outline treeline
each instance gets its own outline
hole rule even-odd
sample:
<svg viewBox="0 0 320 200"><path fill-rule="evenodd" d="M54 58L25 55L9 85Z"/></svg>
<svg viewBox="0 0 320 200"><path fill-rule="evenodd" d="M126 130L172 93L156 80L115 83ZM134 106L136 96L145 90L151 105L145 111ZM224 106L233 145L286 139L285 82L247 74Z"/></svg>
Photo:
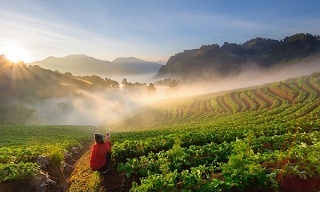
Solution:
<svg viewBox="0 0 320 200"><path fill-rule="evenodd" d="M245 70L249 70L253 67L263 69L270 69L282 64L292 62L297 62L312 55L317 55L320 51L320 37L317 35L299 33L285 38L280 41L258 37L250 40L242 44L238 44L225 42L223 45L214 44L210 45L203 45L197 49L186 50L176 54L170 58L166 64L161 67L156 77L173 77L179 80L189 82L195 80L211 80L217 77L235 75Z"/></svg>

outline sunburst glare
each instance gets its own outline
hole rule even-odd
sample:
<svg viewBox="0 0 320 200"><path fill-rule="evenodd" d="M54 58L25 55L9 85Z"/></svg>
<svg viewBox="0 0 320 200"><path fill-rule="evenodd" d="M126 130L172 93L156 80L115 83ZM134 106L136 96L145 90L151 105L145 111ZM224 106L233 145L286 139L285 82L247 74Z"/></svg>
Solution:
<svg viewBox="0 0 320 200"><path fill-rule="evenodd" d="M29 60L29 52L17 45L9 45L5 47L4 46L3 53L6 57L9 60L16 63L20 61L24 61L25 62Z"/></svg>

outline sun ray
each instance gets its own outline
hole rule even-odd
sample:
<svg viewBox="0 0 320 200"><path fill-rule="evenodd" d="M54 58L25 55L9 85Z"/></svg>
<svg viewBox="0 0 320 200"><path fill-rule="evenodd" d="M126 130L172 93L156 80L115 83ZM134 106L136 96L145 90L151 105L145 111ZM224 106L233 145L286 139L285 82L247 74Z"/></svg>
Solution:
<svg viewBox="0 0 320 200"><path fill-rule="evenodd" d="M6 58L11 61L16 63L20 61L24 61L24 62L28 61L29 57L29 55L28 51L24 49L17 45L11 44L13 45L9 45L3 48L3 51Z"/></svg>

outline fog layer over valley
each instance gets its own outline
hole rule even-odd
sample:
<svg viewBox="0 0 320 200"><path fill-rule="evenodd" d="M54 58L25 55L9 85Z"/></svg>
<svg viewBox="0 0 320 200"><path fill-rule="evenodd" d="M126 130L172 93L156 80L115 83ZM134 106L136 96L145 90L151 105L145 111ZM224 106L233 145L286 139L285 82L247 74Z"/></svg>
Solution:
<svg viewBox="0 0 320 200"><path fill-rule="evenodd" d="M56 98L52 98L34 102L28 106L37 110L40 119L42 124L67 124L82 125L86 124L93 125L107 124L120 121L132 115L141 108L157 101L169 98L178 98L215 92L224 91L253 86L284 80L290 78L306 75L320 71L318 66L314 65L307 68L297 65L293 66L288 66L279 70L247 70L237 75L221 78L217 78L210 82L195 82L183 84L179 84L175 87L170 89L168 86L155 85L156 89L155 93L151 93L144 87L130 90L123 87L123 84L118 90L112 90L106 89L94 92L90 92L83 90L77 90L76 95L72 95ZM146 82L142 79L140 79L142 83ZM151 80L147 77L149 82ZM141 76L137 78L143 78Z"/></svg>
<svg viewBox="0 0 320 200"><path fill-rule="evenodd" d="M243 45L225 43L221 48L216 45L203 46L198 49L183 52L171 57L167 63L160 68L159 64L142 61L134 58L122 58L111 62L124 72L128 65L135 68L129 73L101 73L84 75L75 75L71 72L65 72L54 69L50 69L37 65L27 65L22 62L14 63L6 59L4 55L0 56L0 124L55 124L78 125L94 125L109 124L123 120L140 112L142 108L146 108L154 102L166 99L176 99L184 97L256 86L311 74L320 71L320 37L307 34L298 34L277 42L278 46L273 46L275 41L258 38L249 41ZM53 67L59 62L72 60L72 64L83 62L82 69L89 70L93 63L111 64L110 62L102 61L82 55L75 55L62 58L50 58L49 61L55 60ZM237 58L241 58L241 63L237 62ZM97 64L100 70L104 67ZM281 54L277 59L277 52ZM144 70L151 66L151 70ZM274 58L277 62L271 62Z"/></svg>
<svg viewBox="0 0 320 200"><path fill-rule="evenodd" d="M314 59L314 60L297 63L283 65L279 66L269 69L264 69L260 67L256 66L248 66L242 71L236 74L231 75L217 76L212 75L210 78L202 81L200 76L192 81L181 80L177 79L179 83L177 87L172 90L161 90L158 98L174 98L179 97L199 95L209 93L239 89L253 86L257 86L269 83L286 80L286 79L308 75L320 71L320 59Z"/></svg>
<svg viewBox="0 0 320 200"><path fill-rule="evenodd" d="M122 120L139 112L141 108L157 101L170 98L177 98L248 87L284 80L289 78L307 75L320 70L318 62L310 62L306 63L298 63L277 68L267 69L263 70L258 67L250 67L237 75L218 77L212 77L211 80L187 82L178 82L174 85L161 84L161 79L157 81L151 74L125 77L118 76L118 82L108 78L103 79L97 76L80 77L76 77L66 74L62 74L48 70L43 69L40 67L7 65L3 65L1 69L1 74L2 78L0 83L2 95L1 102L1 123L6 124L54 124L77 125L96 125L113 123ZM101 85L110 82L114 85ZM150 89L151 81L155 86ZM169 80L175 80L171 76ZM122 81L126 79L126 84ZM99 81L103 81L99 86Z"/></svg>

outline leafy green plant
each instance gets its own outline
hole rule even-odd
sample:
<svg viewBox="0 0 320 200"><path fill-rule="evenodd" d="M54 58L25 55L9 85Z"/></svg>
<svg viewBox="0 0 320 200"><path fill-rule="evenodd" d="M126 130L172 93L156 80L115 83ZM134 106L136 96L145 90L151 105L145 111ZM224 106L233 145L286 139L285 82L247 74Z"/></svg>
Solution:
<svg viewBox="0 0 320 200"><path fill-rule="evenodd" d="M17 125L15 126L0 126L0 182L17 180L30 178L32 174L39 173L39 167L36 162L38 155L44 155L49 157L52 165L55 166L60 167L61 162L64 158L64 153L66 150L79 145L87 140L91 140L92 136L92 131L95 129L91 126L29 126Z"/></svg>
<svg viewBox="0 0 320 200"><path fill-rule="evenodd" d="M39 173L39 166L35 163L28 162L24 163L25 162L22 162L18 163L12 163L4 164L0 163L0 182L11 181L19 180L24 179L30 178L33 175Z"/></svg>
<svg viewBox="0 0 320 200"><path fill-rule="evenodd" d="M242 140L238 140L234 146L234 151L235 153L229 156L229 161L225 164L222 165L222 173L224 177L224 181L232 183L232 185L237 187L238 190L243 191L248 187L254 186L257 190L267 189L271 186L268 185L269 178L264 168L260 164L255 161L254 157L254 153L246 141ZM233 188L229 188L230 190L235 189Z"/></svg>
<svg viewBox="0 0 320 200"><path fill-rule="evenodd" d="M55 146L54 146L50 148L49 147L50 151L48 152L48 156L50 160L50 164L54 166L59 167L61 166L61 162L63 161L64 157L64 151L61 147Z"/></svg>

